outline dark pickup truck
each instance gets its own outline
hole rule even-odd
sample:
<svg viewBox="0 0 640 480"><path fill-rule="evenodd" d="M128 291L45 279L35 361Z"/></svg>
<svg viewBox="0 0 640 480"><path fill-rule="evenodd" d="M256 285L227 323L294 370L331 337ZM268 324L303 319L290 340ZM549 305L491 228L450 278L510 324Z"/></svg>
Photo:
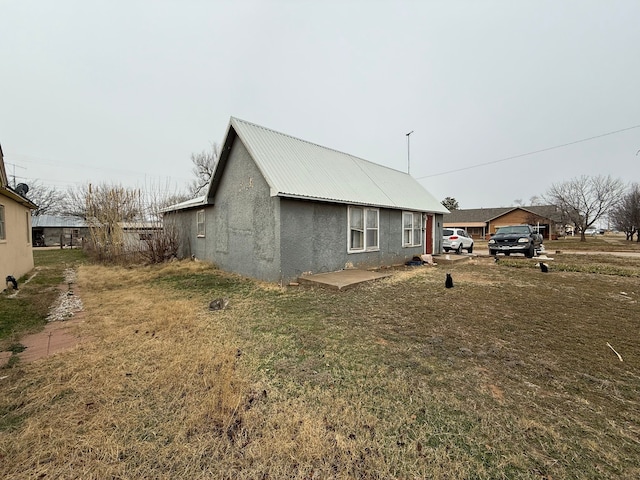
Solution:
<svg viewBox="0 0 640 480"><path fill-rule="evenodd" d="M494 256L498 253L503 253L508 256L512 253L523 253L526 257L531 258L535 256L542 248L542 235L536 232L534 228L529 225L514 225L500 227L488 242L488 246L490 255Z"/></svg>

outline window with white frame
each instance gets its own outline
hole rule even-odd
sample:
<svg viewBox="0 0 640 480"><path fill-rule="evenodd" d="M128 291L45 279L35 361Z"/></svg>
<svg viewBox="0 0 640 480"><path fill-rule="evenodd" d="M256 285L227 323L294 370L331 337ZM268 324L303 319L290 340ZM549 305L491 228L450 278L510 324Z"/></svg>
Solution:
<svg viewBox="0 0 640 480"><path fill-rule="evenodd" d="M420 246L422 243L422 214L418 212L403 212L403 247Z"/></svg>
<svg viewBox="0 0 640 480"><path fill-rule="evenodd" d="M0 205L0 240L4 240L6 239L5 218L4 205Z"/></svg>
<svg viewBox="0 0 640 480"><path fill-rule="evenodd" d="M197 232L197 236L200 237L204 237L205 235L205 210L200 210L196 212Z"/></svg>
<svg viewBox="0 0 640 480"><path fill-rule="evenodd" d="M379 209L350 206L348 209L348 230L349 234L348 243L348 252L355 252L374 251L379 249Z"/></svg>

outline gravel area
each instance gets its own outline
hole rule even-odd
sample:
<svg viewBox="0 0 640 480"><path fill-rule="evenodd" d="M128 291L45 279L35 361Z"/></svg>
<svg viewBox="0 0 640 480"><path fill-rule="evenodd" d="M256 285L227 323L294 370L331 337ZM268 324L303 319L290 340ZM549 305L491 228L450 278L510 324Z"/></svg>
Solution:
<svg viewBox="0 0 640 480"><path fill-rule="evenodd" d="M65 282L68 286L68 290L61 292L57 300L52 307L47 317L47 322L58 321L62 321L67 320L72 317L78 312L83 310L82 300L74 294L73 287L76 282L76 273L74 269L70 268L64 271Z"/></svg>

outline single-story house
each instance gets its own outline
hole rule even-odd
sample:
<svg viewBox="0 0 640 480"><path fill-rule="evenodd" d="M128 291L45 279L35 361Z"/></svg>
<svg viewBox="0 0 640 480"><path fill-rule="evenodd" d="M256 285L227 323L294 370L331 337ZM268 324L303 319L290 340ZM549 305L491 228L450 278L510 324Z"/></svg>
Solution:
<svg viewBox="0 0 640 480"><path fill-rule="evenodd" d="M507 225L528 224L538 227L540 233L547 239L554 239L564 234L564 224L560 210L555 205L544 205L540 206L525 206L490 208L452 210L444 219L444 227L453 228L453 227L464 228L474 238L489 239L499 227Z"/></svg>
<svg viewBox="0 0 640 480"><path fill-rule="evenodd" d="M421 254L441 253L443 216L448 210L408 174L232 117L222 145L220 157L212 176L206 195L164 209L164 230L174 228L179 236L179 257L192 256L215 263L219 268L262 280L285 283L309 272L315 273L341 270L347 268L373 268L401 264Z"/></svg>
<svg viewBox="0 0 640 480"><path fill-rule="evenodd" d="M85 220L76 217L52 215L42 215L34 216L32 220L32 231L34 246L38 247L51 246L83 246L84 242L89 238L89 229Z"/></svg>
<svg viewBox="0 0 640 480"><path fill-rule="evenodd" d="M4 280L10 275L18 279L33 269L34 265L31 230L31 210L38 207L26 197L26 191L23 187L14 189L9 186L1 145L0 147L0 277L3 285L0 290L4 289Z"/></svg>

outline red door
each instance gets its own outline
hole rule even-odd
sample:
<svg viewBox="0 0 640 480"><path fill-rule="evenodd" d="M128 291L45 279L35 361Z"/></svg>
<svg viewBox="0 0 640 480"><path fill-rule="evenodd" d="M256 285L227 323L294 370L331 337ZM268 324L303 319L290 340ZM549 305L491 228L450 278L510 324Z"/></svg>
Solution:
<svg viewBox="0 0 640 480"><path fill-rule="evenodd" d="M433 254L433 215L427 215L426 223L425 248L425 254Z"/></svg>

